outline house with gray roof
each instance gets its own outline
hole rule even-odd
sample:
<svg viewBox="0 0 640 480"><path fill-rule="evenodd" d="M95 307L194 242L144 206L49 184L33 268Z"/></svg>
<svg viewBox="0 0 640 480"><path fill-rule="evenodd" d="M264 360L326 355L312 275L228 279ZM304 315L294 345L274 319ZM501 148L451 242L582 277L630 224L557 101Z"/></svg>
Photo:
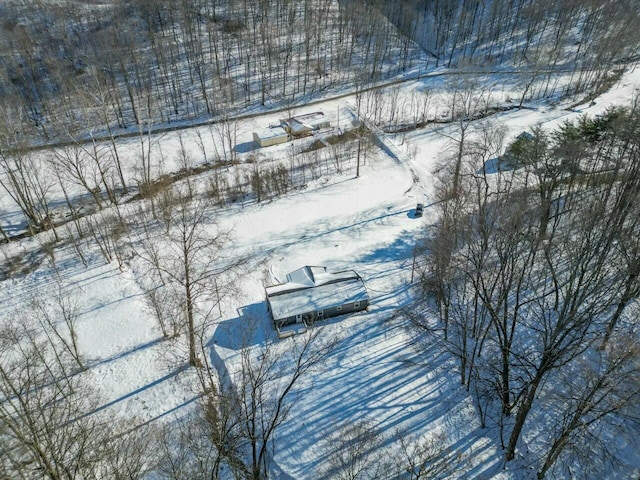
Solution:
<svg viewBox="0 0 640 480"><path fill-rule="evenodd" d="M266 287L266 295L267 305L277 330L284 326L298 323L307 325L322 319L367 309L369 302L369 297L362 278L353 270L347 270L336 272L329 272L326 267L318 266L305 266L288 274L285 283Z"/></svg>

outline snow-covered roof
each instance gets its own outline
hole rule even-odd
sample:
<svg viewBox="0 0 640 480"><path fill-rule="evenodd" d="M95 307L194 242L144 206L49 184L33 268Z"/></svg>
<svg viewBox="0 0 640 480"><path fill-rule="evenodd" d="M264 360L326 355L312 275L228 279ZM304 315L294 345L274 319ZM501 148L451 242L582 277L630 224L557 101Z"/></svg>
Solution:
<svg viewBox="0 0 640 480"><path fill-rule="evenodd" d="M313 126L300 122L296 119L292 119L288 121L288 123L289 127L292 134L298 134L313 130Z"/></svg>
<svg viewBox="0 0 640 480"><path fill-rule="evenodd" d="M261 139L266 139L279 137L288 135L282 126L278 126L276 127L264 128L256 131L255 134Z"/></svg>
<svg viewBox="0 0 640 480"><path fill-rule="evenodd" d="M325 116L324 112L319 111L302 115L297 115L291 119L303 124L305 124L310 126L314 126L325 123L327 121L327 117Z"/></svg>
<svg viewBox="0 0 640 480"><path fill-rule="evenodd" d="M274 320L284 319L299 314L336 307L349 303L368 300L368 295L362 279L355 271L349 270L338 272L328 272L326 267L306 266L287 274L287 283L268 287L266 291Z"/></svg>
<svg viewBox="0 0 640 480"><path fill-rule="evenodd" d="M306 266L289 273L286 277L287 283L294 284L298 284L305 285L310 287L315 285L315 277L324 273L326 273L326 267Z"/></svg>
<svg viewBox="0 0 640 480"><path fill-rule="evenodd" d="M323 112L320 111L296 116L286 120L286 122L292 134L298 134L306 132L306 131L315 130L327 124L328 119Z"/></svg>
<svg viewBox="0 0 640 480"><path fill-rule="evenodd" d="M329 272L326 267L320 266L305 266L286 275L287 283L294 283L303 284L309 286L317 286L341 279L355 278L359 277L355 271L351 270L347 270L339 272Z"/></svg>

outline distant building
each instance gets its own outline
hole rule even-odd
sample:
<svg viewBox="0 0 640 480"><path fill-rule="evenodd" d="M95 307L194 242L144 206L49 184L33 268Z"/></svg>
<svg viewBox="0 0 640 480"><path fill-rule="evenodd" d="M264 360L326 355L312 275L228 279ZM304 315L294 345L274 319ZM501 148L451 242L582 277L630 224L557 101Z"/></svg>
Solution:
<svg viewBox="0 0 640 480"><path fill-rule="evenodd" d="M267 304L275 325L277 329L284 326L297 323L309 324L322 319L363 310L369 306L369 297L362 278L353 270L349 270L337 272L329 272L326 267L316 266L305 266L287 275L287 283L266 287L266 296Z"/></svg>
<svg viewBox="0 0 640 480"><path fill-rule="evenodd" d="M281 123L286 124L287 131L294 136L302 136L307 135L311 132L325 128L329 128L331 126L330 121L323 112L319 111L317 112L296 116L295 116L287 120L283 120Z"/></svg>
<svg viewBox="0 0 640 480"><path fill-rule="evenodd" d="M253 133L253 140L261 147L265 147L278 144L285 143L287 142L289 137L288 134L283 127L279 126L276 127L266 128Z"/></svg>
<svg viewBox="0 0 640 480"><path fill-rule="evenodd" d="M331 127L330 121L321 111L297 116L285 120L281 120L281 125L267 128L257 131L253 133L253 140L258 146L263 147L284 143L288 141L291 137L301 137L309 135L313 132L325 128Z"/></svg>

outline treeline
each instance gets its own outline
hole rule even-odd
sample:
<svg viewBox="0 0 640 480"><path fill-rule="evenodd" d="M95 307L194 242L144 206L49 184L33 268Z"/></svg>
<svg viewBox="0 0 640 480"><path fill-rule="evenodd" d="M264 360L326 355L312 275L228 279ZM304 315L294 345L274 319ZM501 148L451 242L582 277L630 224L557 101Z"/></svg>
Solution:
<svg viewBox="0 0 640 480"><path fill-rule="evenodd" d="M458 361L460 381L474 396L483 426L497 427L507 462L521 456L538 466L538 479L569 469L587 477L608 473L629 474L619 446L635 444L640 416L640 345L638 325L633 313L640 289L640 109L636 103L630 108L612 108L600 117L569 121L550 133L538 127L518 137L501 156L503 135L492 124L465 129L442 172L440 218L428 240L427 263L423 284L439 315L437 327L417 315L416 324L435 334Z"/></svg>
<svg viewBox="0 0 640 480"><path fill-rule="evenodd" d="M352 83L357 79L367 82L393 75L411 66L417 50L411 40L401 34L369 3L326 0L289 1L185 0L148 1L137 0L109 3L79 2L29 2L3 2L0 8L0 108L8 133L2 141L10 146L26 138L54 141L130 127L136 129L155 124L202 117L226 117L239 110L261 105L286 106L330 88Z"/></svg>
<svg viewBox="0 0 640 480"><path fill-rule="evenodd" d="M414 39L428 52L435 57L435 65L486 68L509 66L530 70L542 79L547 79L539 93L545 96L557 89L557 73L561 70L570 72L570 83L558 86L563 93L581 92L599 88L606 81L610 71L629 61L631 57L637 57L640 38L640 15L637 0L625 0L613 2L548 0L436 0L430 1L403 0L396 2L382 2L386 14L399 28L401 32Z"/></svg>
<svg viewBox="0 0 640 480"><path fill-rule="evenodd" d="M540 97L555 94L559 87L565 93L593 90L606 83L613 71L637 54L640 35L638 8L633 0L613 2L566 2L557 0L443 1L285 0L267 1L214 0L132 0L110 3L76 2L45 2L30 0L3 2L0 8L0 105L4 125L2 143L12 148L36 141L52 142L128 129L147 129L152 125L199 118L225 118L259 106L289 106L336 87L352 85L365 86L374 81L397 74L420 63L421 67L438 66L519 67L531 74L522 89L538 88ZM569 82L557 83L560 70L571 77Z"/></svg>
<svg viewBox="0 0 640 480"><path fill-rule="evenodd" d="M177 134L179 147L175 157L178 170L168 174L163 167L164 154L157 144L143 131L138 138L139 145L134 155L124 155L114 137L108 142L75 143L41 152L33 151L7 153L0 148L0 189L6 193L25 220L26 232L7 230L12 226L0 222L0 243L47 230L51 231L55 241L71 237L85 239L92 230L82 227L86 223L91 223L90 215L134 199L151 198L160 194L174 183L191 176L209 174L207 194L218 206L249 199L260 201L284 194L322 176L354 170L358 174L360 164L365 164L372 148L369 131L362 128L329 137L325 143L319 140L305 148L292 144L284 160L271 162L263 160L260 154L249 156L241 163L236 151L236 138L237 122L231 120L209 126L195 135L199 156L198 161L181 133ZM214 152L209 150L205 136L214 138ZM111 255L104 255L107 261L112 261Z"/></svg>

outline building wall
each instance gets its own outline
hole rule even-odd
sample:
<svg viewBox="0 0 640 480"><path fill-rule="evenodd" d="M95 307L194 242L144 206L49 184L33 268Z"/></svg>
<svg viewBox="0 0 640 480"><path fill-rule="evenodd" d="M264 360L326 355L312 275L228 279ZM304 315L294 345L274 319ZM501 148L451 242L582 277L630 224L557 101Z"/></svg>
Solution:
<svg viewBox="0 0 640 480"><path fill-rule="evenodd" d="M359 301L359 304L357 308L353 302L344 304L341 309L334 307L321 310L325 313L322 317L318 317L318 311L312 311L301 314L299 322L297 316L292 316L282 320L277 320L274 322L281 326L289 325L302 322L305 318L309 318L313 321L318 321L324 319L356 312L364 310L369 306L369 300Z"/></svg>
<svg viewBox="0 0 640 480"><path fill-rule="evenodd" d="M288 139L287 135L284 135L262 139L255 133L253 133L253 138L254 142L258 144L261 147L266 147L278 144L287 143Z"/></svg>
<svg viewBox="0 0 640 480"><path fill-rule="evenodd" d="M281 135L283 136L274 137L270 138L264 146L268 146L285 143L289 140L287 135Z"/></svg>
<svg viewBox="0 0 640 480"><path fill-rule="evenodd" d="M326 120L325 122L319 123L314 126L315 131L316 130L324 128L328 128L331 126L329 120Z"/></svg>

